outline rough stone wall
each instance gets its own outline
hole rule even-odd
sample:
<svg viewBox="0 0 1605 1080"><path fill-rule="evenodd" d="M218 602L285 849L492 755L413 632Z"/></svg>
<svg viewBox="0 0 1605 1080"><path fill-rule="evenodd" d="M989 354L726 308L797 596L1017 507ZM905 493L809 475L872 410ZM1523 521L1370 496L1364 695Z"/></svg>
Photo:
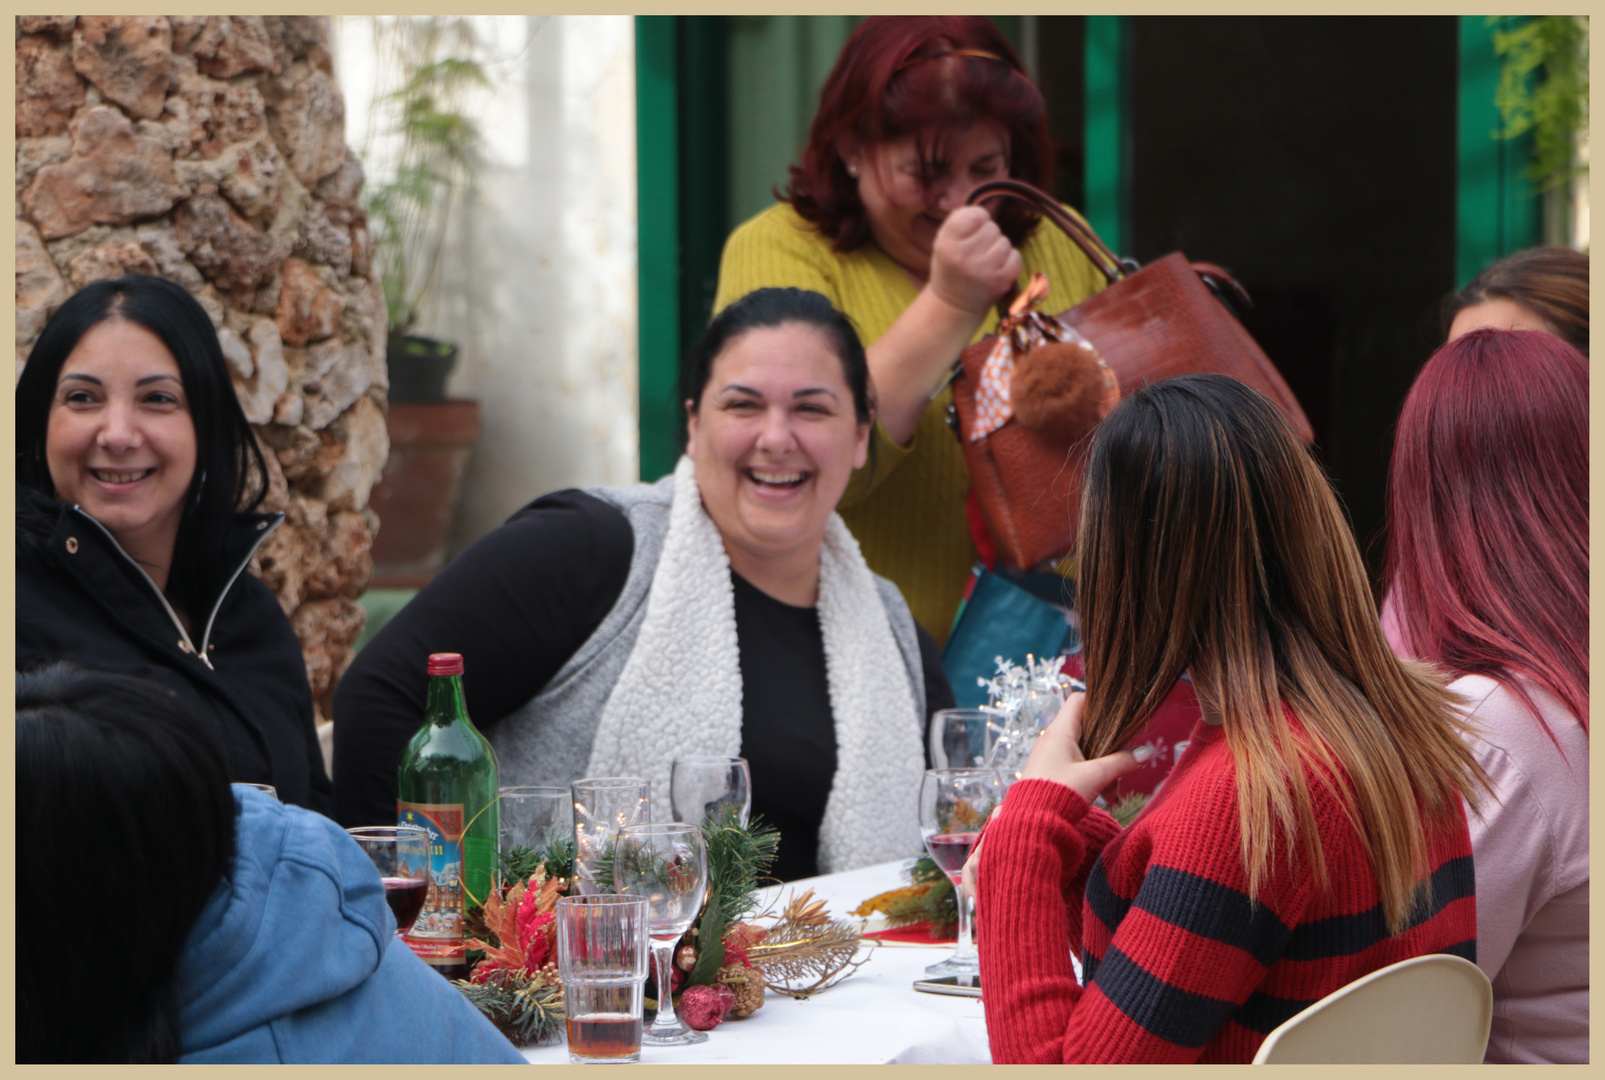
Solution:
<svg viewBox="0 0 1605 1080"><path fill-rule="evenodd" d="M334 684L349 662L365 616L357 601L372 575L370 545L378 522L366 504L387 456L384 298L371 269L371 240L357 200L364 176L344 141L344 102L333 73L327 18L304 16L21 16L16 27L17 370L50 313L76 288L128 272L162 274L196 294L218 331L242 406L258 437L271 473L266 508L287 513L287 522L264 544L252 568L276 592L302 643L321 721L327 718Z"/></svg>

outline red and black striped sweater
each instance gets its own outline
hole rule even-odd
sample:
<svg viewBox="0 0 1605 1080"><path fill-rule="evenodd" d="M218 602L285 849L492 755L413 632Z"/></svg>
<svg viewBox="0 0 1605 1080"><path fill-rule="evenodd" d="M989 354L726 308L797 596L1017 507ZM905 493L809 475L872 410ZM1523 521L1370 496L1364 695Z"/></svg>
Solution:
<svg viewBox="0 0 1605 1080"><path fill-rule="evenodd" d="M1299 850L1291 866L1276 854L1267 883L1251 906L1240 852L1234 766L1221 728L1201 723L1192 731L1191 744L1158 794L1126 831L1064 784L1028 779L1012 785L999 815L986 828L978 876L977 931L989 1039L995 1063L1100 1062L1249 1062L1268 1032L1297 1012L1364 974L1408 957L1443 951L1475 960L1475 907L1471 849L1465 821L1431 841L1432 889L1401 933L1388 934L1371 865L1335 799L1312 776L1308 778L1330 882L1319 890ZM1077 985L1069 958L1074 945L1082 959L1085 987Z"/></svg>

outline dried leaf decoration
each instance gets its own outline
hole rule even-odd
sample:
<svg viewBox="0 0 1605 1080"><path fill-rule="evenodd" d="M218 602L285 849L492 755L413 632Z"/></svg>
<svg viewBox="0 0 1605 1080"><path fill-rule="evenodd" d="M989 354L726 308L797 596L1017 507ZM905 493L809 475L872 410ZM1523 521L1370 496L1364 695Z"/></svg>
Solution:
<svg viewBox="0 0 1605 1080"><path fill-rule="evenodd" d="M780 918L761 942L748 948L749 962L761 971L769 988L797 999L806 998L840 982L867 960L873 945L863 939L857 927L845 920L831 920L826 913L824 900L813 899L813 889L799 896L793 893Z"/></svg>
<svg viewBox="0 0 1605 1080"><path fill-rule="evenodd" d="M516 884L502 897L493 889L483 909L483 921L490 935L487 939L470 939L474 945L483 949L485 956L475 970L475 981L483 982L494 969L510 970L533 974L548 962L552 952L550 927L553 921L556 900L564 885L560 879L548 879L543 869L538 869L527 881Z"/></svg>
<svg viewBox="0 0 1605 1080"><path fill-rule="evenodd" d="M470 945L483 950L484 958L475 966L470 980L457 980L453 984L516 1045L545 1044L559 1039L565 1014L562 987L555 963L555 902L567 885L562 878L549 878L541 867L525 880L504 891L492 890L482 910L484 933L470 939Z"/></svg>

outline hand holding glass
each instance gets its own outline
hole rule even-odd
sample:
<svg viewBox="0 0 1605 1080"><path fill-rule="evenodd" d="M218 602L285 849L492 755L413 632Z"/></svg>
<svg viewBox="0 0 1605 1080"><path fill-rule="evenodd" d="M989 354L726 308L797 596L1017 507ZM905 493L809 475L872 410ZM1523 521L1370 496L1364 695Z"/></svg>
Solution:
<svg viewBox="0 0 1605 1080"><path fill-rule="evenodd" d="M945 960L926 968L927 974L968 976L980 973L973 936L970 904L962 889L962 869L979 836L982 825L1002 798L1003 786L997 771L990 768L928 769L921 785L919 817L921 832L932 859L954 884L958 912L958 942L954 954Z"/></svg>
<svg viewBox="0 0 1605 1080"><path fill-rule="evenodd" d="M706 1041L707 1034L687 1027L675 1014L672 996L672 956L676 943L697 917L706 895L708 876L706 850L699 825L673 824L629 826L620 831L615 850L613 877L616 893L644 897L648 904L648 917L658 994L658 1010L652 1025L642 1034L644 1044L661 1046L684 1045Z"/></svg>
<svg viewBox="0 0 1605 1080"><path fill-rule="evenodd" d="M398 937L410 930L424 903L429 882L429 835L426 829L416 826L396 825L351 828L348 832L380 872L387 902L395 918Z"/></svg>

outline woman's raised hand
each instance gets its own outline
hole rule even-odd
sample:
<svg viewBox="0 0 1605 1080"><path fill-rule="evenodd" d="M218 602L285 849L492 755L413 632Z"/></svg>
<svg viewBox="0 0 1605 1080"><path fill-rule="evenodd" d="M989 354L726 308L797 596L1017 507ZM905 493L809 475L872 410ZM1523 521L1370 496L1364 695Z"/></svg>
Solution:
<svg viewBox="0 0 1605 1080"><path fill-rule="evenodd" d="M931 290L944 302L955 308L984 317L987 311L1017 279L1022 267L1022 258L986 210L978 206L965 206L952 211L944 220L933 242L929 279Z"/></svg>
<svg viewBox="0 0 1605 1080"><path fill-rule="evenodd" d="M1078 692L1070 695L1054 720L1037 739L1020 778L1049 780L1068 786L1089 802L1116 781L1134 770L1154 752L1151 746L1121 751L1092 760L1085 759L1079 747L1079 728L1085 705L1085 694ZM973 899L978 891L979 857L985 836L977 843L963 869L961 878L963 891ZM1001 805L992 816L1003 811Z"/></svg>
<svg viewBox="0 0 1605 1080"><path fill-rule="evenodd" d="M1054 720L1037 739L1021 775L1022 779L1038 778L1057 782L1069 787L1089 802L1112 783L1135 769L1142 763L1132 750L1124 750L1092 760L1085 759L1079 745L1079 729L1085 706L1085 693L1071 693Z"/></svg>

